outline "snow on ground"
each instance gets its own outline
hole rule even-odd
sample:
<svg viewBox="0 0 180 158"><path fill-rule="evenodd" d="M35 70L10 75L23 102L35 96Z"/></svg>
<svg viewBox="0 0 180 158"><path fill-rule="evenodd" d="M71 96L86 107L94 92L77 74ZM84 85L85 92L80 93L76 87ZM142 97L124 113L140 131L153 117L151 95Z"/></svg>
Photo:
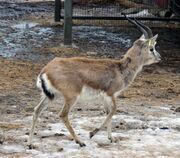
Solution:
<svg viewBox="0 0 180 158"><path fill-rule="evenodd" d="M35 158L43 158L41 157L52 158L60 157L67 158L71 157L84 158L90 158L94 157L98 158L102 158L137 157L177 158L180 157L180 136L179 132L180 128L180 118L175 114L170 113L166 116L155 116L151 115L143 116L136 114L128 114L118 113L114 116L112 125L113 129L113 135L116 141L117 142L111 143L107 138L107 134L105 130L101 131L91 139L89 139L89 132L100 125L105 118L105 114L92 117L86 116L82 116L80 112L70 115L70 119L75 130L78 136L86 143L86 147L81 148L73 141L72 141L66 128L58 118L57 114L50 112L47 109L40 118L36 130L36 134L34 137L34 149L29 150L26 145L28 137L29 126L33 117L29 116L22 120L18 118L11 123L18 124L23 124L23 128L10 130L4 133L6 140L0 149L0 157L4 158L13 157L12 155L19 157ZM171 111L168 107L157 106L150 109L152 111L157 110Z"/></svg>

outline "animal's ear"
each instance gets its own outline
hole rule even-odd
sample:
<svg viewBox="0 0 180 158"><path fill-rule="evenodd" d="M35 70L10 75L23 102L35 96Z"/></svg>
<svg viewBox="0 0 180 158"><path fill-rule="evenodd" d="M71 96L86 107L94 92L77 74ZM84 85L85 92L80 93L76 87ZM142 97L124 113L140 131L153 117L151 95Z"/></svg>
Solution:
<svg viewBox="0 0 180 158"><path fill-rule="evenodd" d="M141 47L145 44L149 42L148 41L147 39L140 39L142 38L139 39L134 42L134 45L138 45L137 46Z"/></svg>
<svg viewBox="0 0 180 158"><path fill-rule="evenodd" d="M145 37L143 33L142 36L138 39L142 40L145 40Z"/></svg>
<svg viewBox="0 0 180 158"><path fill-rule="evenodd" d="M158 36L158 34L155 35L155 36L150 39L155 42L157 40Z"/></svg>
<svg viewBox="0 0 180 158"><path fill-rule="evenodd" d="M158 35L157 33L155 36L147 40L146 43L150 46L154 45L156 42Z"/></svg>

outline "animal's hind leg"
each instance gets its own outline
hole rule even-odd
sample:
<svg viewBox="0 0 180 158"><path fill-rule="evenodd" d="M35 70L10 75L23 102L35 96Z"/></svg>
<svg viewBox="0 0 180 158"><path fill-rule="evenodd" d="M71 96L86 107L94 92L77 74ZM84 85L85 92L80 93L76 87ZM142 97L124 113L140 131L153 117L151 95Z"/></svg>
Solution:
<svg viewBox="0 0 180 158"><path fill-rule="evenodd" d="M114 142L114 138L112 136L112 118L107 124L107 128L108 138L111 142ZM110 112L110 108L112 105L111 106L112 103L107 102L107 105L105 111L106 109L107 116Z"/></svg>
<svg viewBox="0 0 180 158"><path fill-rule="evenodd" d="M32 124L31 128L28 142L29 148L32 148L31 145L34 133L35 127L37 120L37 119L42 111L43 111L43 108L44 110L46 105L42 103L44 103L46 99L46 95L45 97L44 95L39 103L34 109L33 117Z"/></svg>
<svg viewBox="0 0 180 158"><path fill-rule="evenodd" d="M107 127L108 139L112 142L114 142L115 141L112 135L112 118L107 125Z"/></svg>
<svg viewBox="0 0 180 158"><path fill-rule="evenodd" d="M111 133L112 133L112 125L111 127L112 122L111 119L107 125L107 128L108 138L112 143L114 140ZM109 100L106 100L106 102L104 106L104 110L108 116L108 114L109 114L111 109L110 109L112 105L111 106L112 102L113 101L109 102Z"/></svg>
<svg viewBox="0 0 180 158"><path fill-rule="evenodd" d="M71 108L75 103L77 99L77 95L73 97L65 97L65 101L62 111L60 113L60 117L70 133L73 138L80 146L81 147L85 146L85 144L78 138L73 129L70 123L68 118L68 114Z"/></svg>

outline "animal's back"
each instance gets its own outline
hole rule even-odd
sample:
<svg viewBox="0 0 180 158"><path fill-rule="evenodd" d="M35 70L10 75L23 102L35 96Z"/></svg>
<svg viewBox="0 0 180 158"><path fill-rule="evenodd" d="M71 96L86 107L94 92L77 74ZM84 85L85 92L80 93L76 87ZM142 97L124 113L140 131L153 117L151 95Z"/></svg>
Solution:
<svg viewBox="0 0 180 158"><path fill-rule="evenodd" d="M115 64L112 60L103 59L99 59L79 58L55 58L45 66L41 73L42 74L46 74L52 85L59 85L59 87L65 85L75 85L73 84L79 85L80 89L85 85L95 89L99 89L105 91L107 91L111 83L115 78L116 77Z"/></svg>

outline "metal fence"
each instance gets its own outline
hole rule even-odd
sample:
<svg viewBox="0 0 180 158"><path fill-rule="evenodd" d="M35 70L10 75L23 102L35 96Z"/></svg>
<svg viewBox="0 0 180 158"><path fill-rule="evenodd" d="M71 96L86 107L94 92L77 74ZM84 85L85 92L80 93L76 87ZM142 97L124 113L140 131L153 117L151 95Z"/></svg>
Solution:
<svg viewBox="0 0 180 158"><path fill-rule="evenodd" d="M86 20L123 20L125 19L122 13L126 13L128 15L126 16L135 17L140 20L144 20L163 21L180 21L180 18L176 17L172 18L173 14L173 13L170 8L171 7L174 0L111 0L107 1L93 0L88 2L87 0L75 0L71 3L73 3L72 8L73 8L72 17L73 19ZM61 4L58 4L55 6L59 7L60 5L60 15L58 10L56 15L59 14L59 19L63 19L64 17L64 1L61 1ZM176 9L177 11L177 6Z"/></svg>
<svg viewBox="0 0 180 158"><path fill-rule="evenodd" d="M136 17L137 20L161 21L180 21L180 18L175 16L175 15L170 7L173 6L171 3L177 1L175 0L73 0L64 0L66 1L55 0L55 21L60 21L60 19L64 19L64 44L67 45L71 45L72 41L72 23L75 23L75 19L77 24L84 25L92 23L96 25L98 23L102 24L101 22L103 21L105 25L115 26L117 22L118 23L124 23L125 18L123 14L121 13L125 13L127 17ZM80 21L82 22L80 24L79 21Z"/></svg>

